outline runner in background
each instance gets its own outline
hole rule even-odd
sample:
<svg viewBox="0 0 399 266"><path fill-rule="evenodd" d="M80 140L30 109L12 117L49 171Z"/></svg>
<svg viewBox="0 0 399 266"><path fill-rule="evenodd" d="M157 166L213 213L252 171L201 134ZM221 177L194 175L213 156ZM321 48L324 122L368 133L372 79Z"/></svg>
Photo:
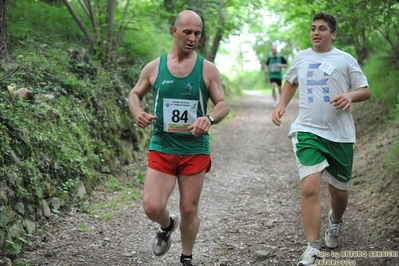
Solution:
<svg viewBox="0 0 399 266"><path fill-rule="evenodd" d="M277 107L278 103L278 98L282 97L281 96L282 86L282 79L283 77L282 72L282 68L286 68L288 66L287 61L283 56L279 55L278 51L276 46L272 46L270 55L267 59L264 65L264 70L265 74L269 76L269 81L272 91L272 96L274 100L273 107ZM278 91L278 96L277 93L277 89Z"/></svg>

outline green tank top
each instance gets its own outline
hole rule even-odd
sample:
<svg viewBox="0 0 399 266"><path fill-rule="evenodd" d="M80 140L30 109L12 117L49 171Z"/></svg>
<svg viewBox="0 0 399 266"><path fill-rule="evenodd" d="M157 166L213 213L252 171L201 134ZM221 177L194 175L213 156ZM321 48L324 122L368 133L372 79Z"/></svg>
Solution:
<svg viewBox="0 0 399 266"><path fill-rule="evenodd" d="M269 59L269 66L268 64L269 70L269 77L271 78L282 79L282 70L279 66L278 68L277 65L278 63L282 63L282 60L280 55L279 55L276 57L270 56Z"/></svg>
<svg viewBox="0 0 399 266"><path fill-rule="evenodd" d="M163 54L160 58L157 78L153 86L154 107L154 114L159 118L153 122L154 128L150 143L149 150L170 154L188 155L205 154L210 154L210 138L208 133L197 137L188 132L187 127L193 123L198 117L206 115L207 107L207 103L209 98L208 89L203 78L203 68L204 58L198 55L192 72L187 77L177 77L172 75L167 68L167 54Z"/></svg>

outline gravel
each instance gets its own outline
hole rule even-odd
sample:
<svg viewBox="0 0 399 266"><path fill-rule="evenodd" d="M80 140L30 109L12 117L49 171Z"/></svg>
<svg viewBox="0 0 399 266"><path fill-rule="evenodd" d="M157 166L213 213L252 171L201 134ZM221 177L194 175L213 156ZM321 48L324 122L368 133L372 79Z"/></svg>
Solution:
<svg viewBox="0 0 399 266"><path fill-rule="evenodd" d="M197 266L264 265L296 265L306 245L300 214L300 190L295 161L290 140L287 137L289 127L297 115L297 99L293 99L279 128L271 123L272 101L271 95L250 93L239 98L230 100L232 110L231 115L220 124L213 127L211 132L212 146L212 168L206 177L201 198L199 215L201 223L194 250L193 258ZM116 216L110 220L102 220L94 216L77 212L70 212L42 222L43 232L37 234L32 247L25 248L20 257L14 264L27 265L140 265L146 266L165 265L179 265L181 246L179 229L172 236L173 243L170 250L164 257L157 257L152 254L151 244L157 228L156 224L147 219L139 200L130 202L126 208L115 210ZM373 242L373 233L369 226L369 220L362 215L363 204L355 193L351 191L349 203L344 222L344 230L341 246L334 250L324 249L327 255L338 255L345 251L364 251L387 250L394 239L381 243ZM399 265L398 258L375 258L363 257L330 258L334 262L340 261L364 266L373 265ZM321 235L325 233L329 201L326 185L323 181L321 194L322 216L323 221ZM178 193L177 188L173 192L168 206L172 213L178 213ZM105 192L104 198L109 200L114 194ZM84 223L87 232L81 228Z"/></svg>

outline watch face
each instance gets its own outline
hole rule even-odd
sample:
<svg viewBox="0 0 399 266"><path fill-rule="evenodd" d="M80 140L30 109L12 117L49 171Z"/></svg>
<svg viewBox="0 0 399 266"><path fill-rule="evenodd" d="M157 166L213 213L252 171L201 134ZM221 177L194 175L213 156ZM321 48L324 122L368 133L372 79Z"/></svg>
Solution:
<svg viewBox="0 0 399 266"><path fill-rule="evenodd" d="M214 122L214 118L210 115L207 115L208 118L211 122L212 124Z"/></svg>

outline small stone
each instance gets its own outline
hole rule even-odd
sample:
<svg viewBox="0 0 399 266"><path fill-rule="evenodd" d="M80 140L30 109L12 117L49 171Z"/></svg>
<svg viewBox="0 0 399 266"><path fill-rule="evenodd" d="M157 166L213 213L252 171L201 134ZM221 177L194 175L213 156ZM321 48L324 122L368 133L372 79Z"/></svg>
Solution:
<svg viewBox="0 0 399 266"><path fill-rule="evenodd" d="M257 250L255 254L257 258L264 259L269 257L270 253L270 252L262 250Z"/></svg>

